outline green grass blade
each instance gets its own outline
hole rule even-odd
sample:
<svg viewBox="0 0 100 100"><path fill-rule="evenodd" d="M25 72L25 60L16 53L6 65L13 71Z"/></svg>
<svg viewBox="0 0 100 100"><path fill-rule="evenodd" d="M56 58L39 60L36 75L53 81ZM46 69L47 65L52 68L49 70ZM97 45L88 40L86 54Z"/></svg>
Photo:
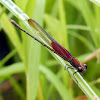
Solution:
<svg viewBox="0 0 100 100"><path fill-rule="evenodd" d="M38 77L39 79L39 70L40 56L40 50L41 52L40 44L32 39L30 38L31 39L30 44L31 44L29 48L29 54L28 57L29 55L28 61L28 65L27 77L28 79L27 84L28 88L27 86L28 93L27 91L28 99L29 100L35 100L35 99L37 95L38 79L39 81ZM34 16L34 17L38 22L42 24L43 23L42 18L43 18L44 10L45 0L43 0L41 3L41 0L36 0L35 5L35 7L33 15L30 16ZM40 16L39 17L39 19L38 19L36 15ZM38 9L39 6L40 9ZM32 6L32 3L31 4Z"/></svg>
<svg viewBox="0 0 100 100"><path fill-rule="evenodd" d="M99 6L100 6L100 1L98 0L89 0L92 2Z"/></svg>
<svg viewBox="0 0 100 100"><path fill-rule="evenodd" d="M0 77L8 77L8 76L13 74L20 73L24 72L24 67L23 63L17 63L7 66L6 67L1 69L0 72Z"/></svg>
<svg viewBox="0 0 100 100"><path fill-rule="evenodd" d="M69 100L73 100L72 97L73 96L69 94L69 93L64 86L58 79L57 76L54 75L50 70L45 67L41 65L39 68L42 73L44 73L47 79L48 80L54 85L59 92L63 99L64 100L68 99Z"/></svg>
<svg viewBox="0 0 100 100"><path fill-rule="evenodd" d="M13 55L17 52L16 51L15 49L11 51L5 58L0 61L0 67L4 65L12 56L15 56Z"/></svg>

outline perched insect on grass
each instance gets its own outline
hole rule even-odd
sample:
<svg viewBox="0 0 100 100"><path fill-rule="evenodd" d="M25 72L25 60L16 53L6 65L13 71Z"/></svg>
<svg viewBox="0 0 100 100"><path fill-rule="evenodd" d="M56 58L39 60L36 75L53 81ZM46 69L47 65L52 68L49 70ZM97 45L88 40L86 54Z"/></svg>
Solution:
<svg viewBox="0 0 100 100"><path fill-rule="evenodd" d="M46 44L35 37L25 30L18 25L15 21L11 20L10 20L12 24L13 24L18 28L27 34L40 43L51 51L58 55L66 61L67 61L73 66L68 65L70 66L66 68L68 69L69 68L74 69L75 68L78 70L72 74L74 75L77 71L80 72L85 72L87 68L87 65L85 64L81 65L79 61L73 56L63 47L49 35L36 21L32 19L28 19L28 22L30 26L34 29L37 34L41 34L39 33L43 34L41 35L45 34L47 39L51 42L50 43L51 47L50 47Z"/></svg>

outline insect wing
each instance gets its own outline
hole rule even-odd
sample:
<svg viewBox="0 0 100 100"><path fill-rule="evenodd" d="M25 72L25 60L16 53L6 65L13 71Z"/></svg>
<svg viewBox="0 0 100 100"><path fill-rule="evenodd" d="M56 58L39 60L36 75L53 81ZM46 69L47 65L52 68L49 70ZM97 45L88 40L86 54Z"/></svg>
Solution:
<svg viewBox="0 0 100 100"><path fill-rule="evenodd" d="M69 58L73 56L63 47L57 42L54 40L54 42L53 40L51 44L53 48L58 54L59 54L66 60L68 61L68 57Z"/></svg>
<svg viewBox="0 0 100 100"><path fill-rule="evenodd" d="M32 19L28 19L28 22L31 27L40 37L41 38L44 40L45 40L46 43L50 45L48 46L51 46L51 41L54 40L45 30L45 29L42 28L36 21Z"/></svg>
<svg viewBox="0 0 100 100"><path fill-rule="evenodd" d="M36 21L32 19L28 19L28 22L32 29L42 38L56 51L58 55L62 57L62 58L67 60L68 62L68 57L69 59L72 55L63 47L57 42L44 30Z"/></svg>

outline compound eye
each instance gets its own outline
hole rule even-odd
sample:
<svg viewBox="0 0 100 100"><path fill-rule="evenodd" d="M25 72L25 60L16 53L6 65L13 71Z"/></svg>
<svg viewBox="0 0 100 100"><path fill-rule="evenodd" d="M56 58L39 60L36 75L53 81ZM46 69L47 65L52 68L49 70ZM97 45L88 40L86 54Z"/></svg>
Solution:
<svg viewBox="0 0 100 100"><path fill-rule="evenodd" d="M82 72L82 68L80 66L78 69L79 72Z"/></svg>
<svg viewBox="0 0 100 100"><path fill-rule="evenodd" d="M85 63L84 65L87 70L87 65Z"/></svg>

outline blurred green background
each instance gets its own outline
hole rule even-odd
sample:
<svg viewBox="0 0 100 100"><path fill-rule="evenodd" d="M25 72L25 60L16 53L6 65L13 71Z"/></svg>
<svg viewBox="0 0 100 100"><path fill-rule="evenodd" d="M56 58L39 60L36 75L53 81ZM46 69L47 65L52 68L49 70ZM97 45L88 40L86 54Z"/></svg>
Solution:
<svg viewBox="0 0 100 100"><path fill-rule="evenodd" d="M67 100L71 99L80 100L87 100L87 98L77 85L76 85L68 74L51 55L46 48L42 46L38 43L32 39L16 28L9 22L9 19L13 19L23 27L27 30L27 28L10 12L2 5L0 5L0 85L0 100L11 100L12 97L15 100L25 100L27 97L27 100ZM83 75L84 78L89 84L96 93L100 98L100 58L99 54L100 50L99 51L100 45L100 9L98 6L87 0L14 0L14 3L24 11L30 18L35 19L38 23L42 25L45 30L57 41L62 45L74 56L81 62L85 62L86 63L88 67L86 71ZM89 59L86 61L84 60L87 58ZM90 58L87 56L91 55ZM92 55L94 52L94 56Z"/></svg>

